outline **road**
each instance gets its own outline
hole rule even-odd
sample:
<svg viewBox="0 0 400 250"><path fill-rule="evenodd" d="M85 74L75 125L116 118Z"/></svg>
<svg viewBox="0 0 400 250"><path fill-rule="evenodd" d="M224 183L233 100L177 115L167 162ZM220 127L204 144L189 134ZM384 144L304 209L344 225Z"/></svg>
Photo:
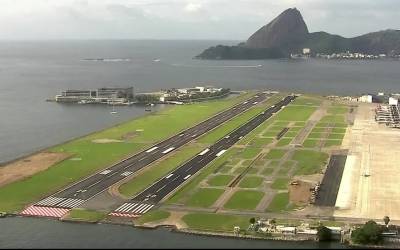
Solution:
<svg viewBox="0 0 400 250"><path fill-rule="evenodd" d="M146 149L118 163L68 187L34 204L34 206L39 206L61 208L71 208L78 207L83 203L111 186L121 180L133 174L139 170L164 157L182 146L206 133L261 102L265 100L269 94L265 93L258 93L258 94L241 103L234 106L204 121Z"/></svg>
<svg viewBox="0 0 400 250"><path fill-rule="evenodd" d="M229 134L182 165L172 172L168 174L128 202L125 203L116 209L111 215L120 216L131 213L140 215L145 213L155 206L159 202L198 172L212 161L223 154L232 146L242 138L268 119L277 112L294 100L297 96L288 96L258 115Z"/></svg>

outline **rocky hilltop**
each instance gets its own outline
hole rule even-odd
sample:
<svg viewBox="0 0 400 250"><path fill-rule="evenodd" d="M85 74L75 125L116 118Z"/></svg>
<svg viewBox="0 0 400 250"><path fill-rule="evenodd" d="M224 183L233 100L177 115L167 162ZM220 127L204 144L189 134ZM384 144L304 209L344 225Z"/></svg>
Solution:
<svg viewBox="0 0 400 250"><path fill-rule="evenodd" d="M247 41L236 46L228 46L220 45L208 48L195 58L202 59L257 59L280 58L289 57L291 53L300 53L303 48L310 48L313 54L320 53L339 53L348 51L369 54L400 54L400 30L387 30L375 32L352 38L345 38L338 35L334 35L324 32L319 32L309 33L307 26L300 12L295 8L291 8L286 10L266 25L261 28L252 35Z"/></svg>
<svg viewBox="0 0 400 250"><path fill-rule="evenodd" d="M286 10L268 24L264 26L256 32L249 38L245 44L246 47L251 48L270 48L285 47L289 49L297 48L298 44L304 43L307 39L308 34L309 34L307 26L305 23L301 14L296 8L291 9Z"/></svg>

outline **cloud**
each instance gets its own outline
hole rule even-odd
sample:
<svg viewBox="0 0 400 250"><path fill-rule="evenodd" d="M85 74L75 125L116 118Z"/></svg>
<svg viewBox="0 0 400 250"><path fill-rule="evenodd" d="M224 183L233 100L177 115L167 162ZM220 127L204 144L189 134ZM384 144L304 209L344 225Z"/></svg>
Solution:
<svg viewBox="0 0 400 250"><path fill-rule="evenodd" d="M289 0L270 1L262 0L56 0L0 0L2 4L0 11L0 39L34 39L69 38L124 38L193 39L197 38L210 39L227 39L244 40L256 30L267 23L284 10L295 6L301 11L310 31L318 31L322 30L345 36L352 36L388 28L400 29L400 20L397 16L400 11L400 5L399 0Z"/></svg>

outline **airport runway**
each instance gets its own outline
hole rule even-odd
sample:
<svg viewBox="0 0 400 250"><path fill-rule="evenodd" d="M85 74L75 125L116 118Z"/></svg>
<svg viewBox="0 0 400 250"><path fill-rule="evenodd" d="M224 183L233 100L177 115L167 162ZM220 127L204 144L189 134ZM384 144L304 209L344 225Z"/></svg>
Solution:
<svg viewBox="0 0 400 250"><path fill-rule="evenodd" d="M259 93L245 101L217 114L214 116L163 141L158 143L147 149L91 176L70 186L65 189L54 194L36 203L32 206L34 210L38 207L68 209L78 207L83 203L119 181L131 175L137 171L162 158L182 146L206 133L261 102L265 100L270 94L264 93ZM32 210L28 210L33 214Z"/></svg>
<svg viewBox="0 0 400 250"><path fill-rule="evenodd" d="M114 211L111 215L124 217L122 216L134 217L146 213L164 198L216 158L222 155L232 146L242 138L288 104L296 98L295 96L288 96L258 115L220 140L191 159L179 167L174 171L165 176L130 201L123 204Z"/></svg>

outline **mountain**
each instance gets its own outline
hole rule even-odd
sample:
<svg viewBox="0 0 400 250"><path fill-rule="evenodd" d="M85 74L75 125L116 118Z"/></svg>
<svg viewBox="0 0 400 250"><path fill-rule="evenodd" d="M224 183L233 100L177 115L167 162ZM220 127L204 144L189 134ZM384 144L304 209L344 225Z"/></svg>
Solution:
<svg viewBox="0 0 400 250"><path fill-rule="evenodd" d="M375 32L352 38L346 38L338 35L334 35L324 32L316 32L310 33L304 20L300 12L295 8L290 8L283 12L269 23L261 28L252 35L247 41L236 46L228 46L220 45L208 48L195 58L202 59L258 59L281 58L289 57L291 53L301 53L303 48L310 48L313 54L320 53L324 53L328 54L346 52L346 51L363 53L368 54L400 54L400 30L387 30Z"/></svg>
<svg viewBox="0 0 400 250"><path fill-rule="evenodd" d="M300 12L295 8L291 9L286 10L268 24L264 26L256 32L249 38L245 44L246 47L258 49L263 48L272 48L283 47L288 49L297 48L301 44L305 42L309 33L306 25Z"/></svg>

